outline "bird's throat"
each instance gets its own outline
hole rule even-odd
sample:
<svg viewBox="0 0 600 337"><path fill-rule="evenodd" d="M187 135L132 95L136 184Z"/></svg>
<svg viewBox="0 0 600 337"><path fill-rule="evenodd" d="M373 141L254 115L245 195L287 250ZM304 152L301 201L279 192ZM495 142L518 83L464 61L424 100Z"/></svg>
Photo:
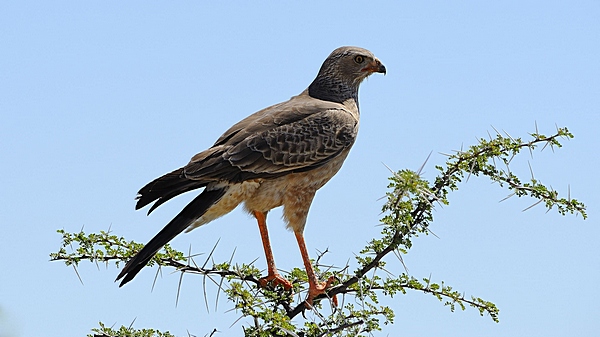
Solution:
<svg viewBox="0 0 600 337"><path fill-rule="evenodd" d="M318 99L344 104L346 101L351 100L358 106L358 87L350 85L346 83L338 81L333 81L326 77L317 77L311 84L308 89L309 96Z"/></svg>

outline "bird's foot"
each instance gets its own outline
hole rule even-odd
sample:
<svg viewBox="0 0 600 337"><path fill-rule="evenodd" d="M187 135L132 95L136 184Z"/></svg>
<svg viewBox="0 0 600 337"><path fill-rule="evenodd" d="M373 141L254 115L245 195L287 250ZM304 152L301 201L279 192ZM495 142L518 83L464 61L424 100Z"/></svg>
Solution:
<svg viewBox="0 0 600 337"><path fill-rule="evenodd" d="M309 286L308 295L306 302L309 308L312 308L313 301L316 297L322 294L325 294L327 289L336 279L334 276L330 276L326 282L317 283L309 282ZM331 299L335 307L339 306L338 305L337 297L334 295Z"/></svg>
<svg viewBox="0 0 600 337"><path fill-rule="evenodd" d="M259 278L259 283L261 287L262 288L266 288L270 283L274 288L280 285L286 290L290 290L293 287L291 282L279 274L278 273L268 274L267 276L260 279Z"/></svg>

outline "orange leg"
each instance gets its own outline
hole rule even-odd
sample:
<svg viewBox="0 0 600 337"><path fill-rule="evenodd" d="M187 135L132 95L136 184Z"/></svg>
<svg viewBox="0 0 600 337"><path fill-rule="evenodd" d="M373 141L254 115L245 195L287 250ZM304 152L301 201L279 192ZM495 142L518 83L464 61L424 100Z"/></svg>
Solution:
<svg viewBox="0 0 600 337"><path fill-rule="evenodd" d="M311 307L312 305L313 299L319 295L324 294L326 290L335 279L332 275L327 281L323 282L319 282L313 270L302 233L295 232L295 234L300 250L307 274L309 284L308 297L306 301ZM333 296L333 302L337 307L337 298Z"/></svg>
<svg viewBox="0 0 600 337"><path fill-rule="evenodd" d="M277 272L271 247L266 223L266 214L262 212L254 211L252 213L257 220L261 236L267 262L268 274L267 276L259 280L261 287L265 287L272 282L273 286L282 285L284 289L288 290L292 288L291 282L286 279Z"/></svg>

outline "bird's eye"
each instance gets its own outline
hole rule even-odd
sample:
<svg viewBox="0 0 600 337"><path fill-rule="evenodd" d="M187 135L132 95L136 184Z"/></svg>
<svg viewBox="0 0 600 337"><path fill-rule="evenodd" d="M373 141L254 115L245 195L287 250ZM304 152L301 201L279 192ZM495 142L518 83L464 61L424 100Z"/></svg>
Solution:
<svg viewBox="0 0 600 337"><path fill-rule="evenodd" d="M364 56L360 55L358 55L354 57L354 61L359 64L363 63L364 61Z"/></svg>

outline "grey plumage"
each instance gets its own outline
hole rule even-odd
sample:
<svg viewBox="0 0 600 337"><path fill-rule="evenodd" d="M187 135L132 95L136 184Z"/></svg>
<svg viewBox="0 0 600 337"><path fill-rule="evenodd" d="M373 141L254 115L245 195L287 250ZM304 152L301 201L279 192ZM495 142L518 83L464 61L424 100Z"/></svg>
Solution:
<svg viewBox="0 0 600 337"><path fill-rule="evenodd" d="M221 136L212 147L194 156L188 164L149 183L138 192L137 210L155 201L148 213L163 203L180 194L200 188L206 189L195 199L146 245L143 250L128 262L117 278L122 279L121 286L133 278L162 246L185 229L190 230L224 215L243 202L247 210L256 216L262 226L259 213L266 217L266 212L275 207L284 205L284 218L288 226L296 232L299 244L303 245L302 233L309 208L315 193L338 171L355 140L359 126L358 88L361 82L373 72L386 73L386 68L369 51L356 47L342 47L333 51L323 64L316 78L306 90L288 101L274 105L251 115L234 125ZM269 277L278 277L273 261L269 261ZM263 244L270 252L270 246L263 235ZM313 276L311 287L315 281Z"/></svg>

